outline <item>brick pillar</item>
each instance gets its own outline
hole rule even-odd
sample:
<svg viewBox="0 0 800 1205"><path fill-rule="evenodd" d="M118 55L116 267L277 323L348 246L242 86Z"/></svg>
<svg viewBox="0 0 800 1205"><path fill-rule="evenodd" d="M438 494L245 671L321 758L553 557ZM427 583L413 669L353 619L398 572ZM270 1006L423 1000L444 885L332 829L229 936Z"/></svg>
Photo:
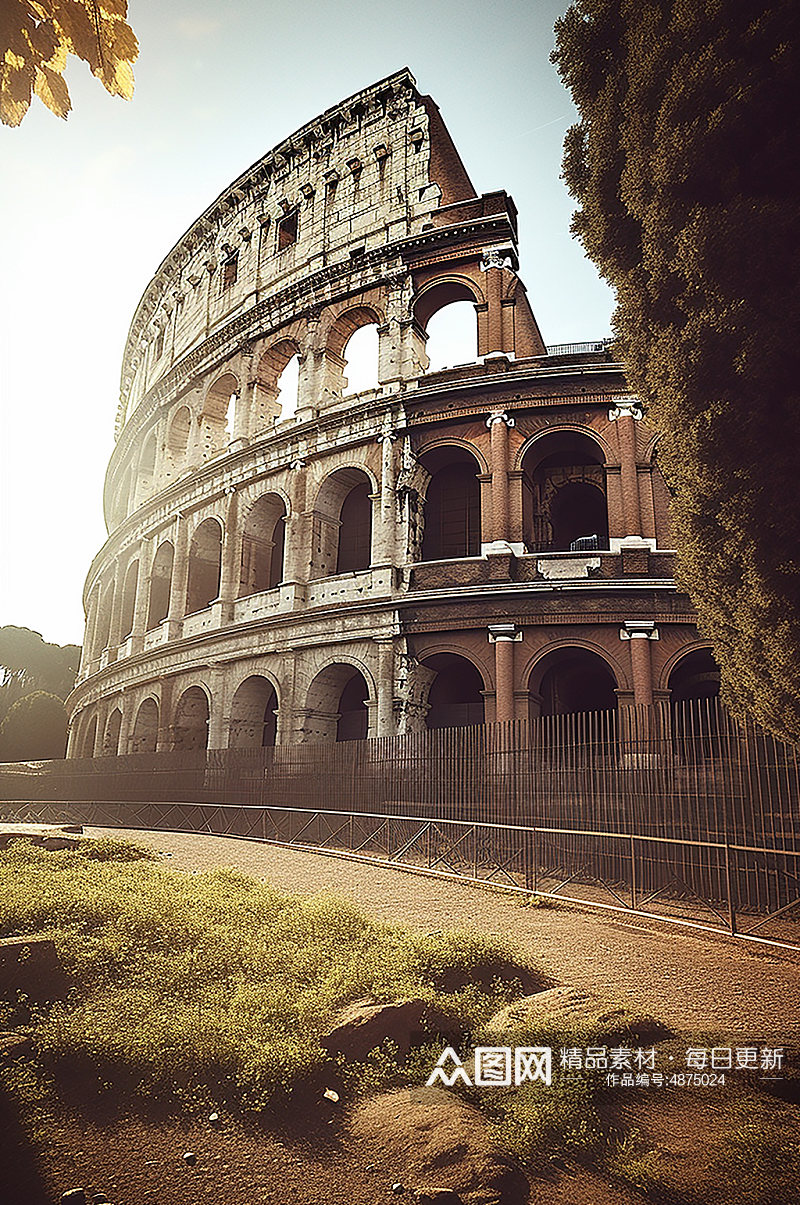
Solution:
<svg viewBox="0 0 800 1205"><path fill-rule="evenodd" d="M510 537L509 508L509 429L514 426L514 419L504 412L492 414L485 422L490 431L491 481L491 518L490 541L508 541Z"/></svg>
<svg viewBox="0 0 800 1205"><path fill-rule="evenodd" d="M485 274L486 312L485 320L480 326L482 337L479 341L478 354L483 355L501 354L507 351L513 352L513 346L505 346L502 299L503 289L503 271L510 271L513 275L512 249L509 245L504 247L484 248L480 268Z"/></svg>
<svg viewBox="0 0 800 1205"><path fill-rule="evenodd" d="M609 419L617 423L621 470L621 488L625 529L624 536L642 536L642 524L637 463L636 438L636 422L642 418L642 410L636 398L626 398L619 401L616 407L609 411Z"/></svg>
<svg viewBox="0 0 800 1205"><path fill-rule="evenodd" d="M494 643L495 651L495 676L496 696L495 717L498 722L515 719L514 692L514 643L522 637L514 624L491 624L488 629L490 642Z"/></svg>
<svg viewBox="0 0 800 1205"><path fill-rule="evenodd" d="M630 641L631 670L634 692L634 705L651 705L653 701L652 667L650 642L659 639L658 631L653 621L625 621L624 627L620 631L620 639Z"/></svg>

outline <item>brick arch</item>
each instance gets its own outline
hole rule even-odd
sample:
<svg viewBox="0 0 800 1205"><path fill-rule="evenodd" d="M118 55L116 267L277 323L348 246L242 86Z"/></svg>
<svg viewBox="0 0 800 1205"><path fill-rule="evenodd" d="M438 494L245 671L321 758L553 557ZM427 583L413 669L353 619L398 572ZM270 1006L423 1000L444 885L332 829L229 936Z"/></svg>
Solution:
<svg viewBox="0 0 800 1205"><path fill-rule="evenodd" d="M713 656L713 645L710 641L699 638L693 641L689 641L685 643L665 661L661 668L658 681L657 689L665 691L669 689L669 680L671 676L685 658L697 653L708 652Z"/></svg>
<svg viewBox="0 0 800 1205"><path fill-rule="evenodd" d="M552 699L545 714L561 714L567 712L604 710L608 707L615 707L619 691L627 688L627 676L617 661L600 645L592 641L565 638L553 642L541 649L527 664L522 676L531 702L531 714L538 713L542 704L548 705L548 700L541 698L548 674L557 669L560 662L565 668L565 678L571 673L572 681L567 688L563 705L556 705ZM587 706L573 705L580 702L580 693L575 688L576 681L586 692ZM612 683L603 683L599 676L605 670ZM592 659L576 666L580 653ZM592 670L597 670L597 678L593 681ZM598 706L599 695L603 699Z"/></svg>
<svg viewBox="0 0 800 1205"><path fill-rule="evenodd" d="M435 674L425 690L425 701L428 707L425 722L428 728L459 727L485 723L484 695L487 689L487 678L472 658L459 649L450 651L427 652L421 660L423 667Z"/></svg>
<svg viewBox="0 0 800 1205"><path fill-rule="evenodd" d="M543 427L525 440L516 451L513 466L514 471L520 471L526 457L535 444L547 440L554 435L562 433L583 436L597 445L599 451L602 455L602 462L606 467L614 466L619 463L615 454L606 440L595 428L575 423L560 423L556 425L541 426Z"/></svg>
<svg viewBox="0 0 800 1205"><path fill-rule="evenodd" d="M120 705L116 705L109 714L105 726L102 750L103 756L118 756L121 751L119 746L123 716Z"/></svg>
<svg viewBox="0 0 800 1205"><path fill-rule="evenodd" d="M412 303L413 318L423 330L427 330L428 323L435 313L456 301L470 301L477 305L485 303L486 299L481 289L471 277L455 273L448 273L436 277L423 285L416 294Z"/></svg>
<svg viewBox="0 0 800 1205"><path fill-rule="evenodd" d="M215 422L220 422L224 425L226 421L230 399L232 394L241 392L241 386L238 376L227 368L223 373L217 376L205 392L201 414L205 418Z"/></svg>

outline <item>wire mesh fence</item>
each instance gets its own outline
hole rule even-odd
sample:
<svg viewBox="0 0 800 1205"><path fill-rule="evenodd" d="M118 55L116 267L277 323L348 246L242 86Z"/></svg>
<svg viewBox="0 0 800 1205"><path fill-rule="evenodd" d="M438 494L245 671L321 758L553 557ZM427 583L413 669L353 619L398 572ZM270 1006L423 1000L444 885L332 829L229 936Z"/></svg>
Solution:
<svg viewBox="0 0 800 1205"><path fill-rule="evenodd" d="M715 698L671 706L667 704L428 731L361 741L151 754L0 766L0 794L6 816L96 818L86 822L225 833L406 861L466 877L487 878L543 891L552 883L599 884L626 907L643 908L668 899L700 901L707 913L732 928L734 915L749 911L765 916L788 911L798 899L800 880L798 749L775 740L749 720L735 720Z"/></svg>

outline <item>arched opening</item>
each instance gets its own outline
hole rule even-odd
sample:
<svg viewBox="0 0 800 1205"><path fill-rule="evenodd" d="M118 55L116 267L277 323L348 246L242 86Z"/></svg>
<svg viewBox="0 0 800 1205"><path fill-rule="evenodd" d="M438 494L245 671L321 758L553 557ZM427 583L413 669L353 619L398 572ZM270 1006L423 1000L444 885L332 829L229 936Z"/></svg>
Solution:
<svg viewBox="0 0 800 1205"><path fill-rule="evenodd" d="M84 758L90 758L94 757L97 738L98 721L96 713L88 723L84 733L81 748L81 753Z"/></svg>
<svg viewBox="0 0 800 1205"><path fill-rule="evenodd" d="M447 303L430 318L427 328L427 340L425 349L429 360L427 371L431 372L458 365L475 362L478 358L477 345L477 317L472 299Z"/></svg>
<svg viewBox="0 0 800 1205"><path fill-rule="evenodd" d="M113 580L101 594L97 618L97 623L95 635L95 650L97 656L109 646L111 621L113 609L115 589Z"/></svg>
<svg viewBox="0 0 800 1205"><path fill-rule="evenodd" d="M131 751L135 753L153 753L157 750L159 715L158 705L153 698L147 698L142 703L137 712L131 739Z"/></svg>
<svg viewBox="0 0 800 1205"><path fill-rule="evenodd" d="M167 617L169 610L174 553L174 549L171 541L163 541L158 547L153 561L150 578L147 629L150 630L156 627Z"/></svg>
<svg viewBox="0 0 800 1205"><path fill-rule="evenodd" d="M279 419L284 420L294 415L297 411L299 383L299 347L292 339L281 339L264 353L258 362L256 386L253 395L251 419L251 433L256 434L270 427Z"/></svg>
<svg viewBox="0 0 800 1205"><path fill-rule="evenodd" d="M616 679L608 664L597 654L581 648L563 648L550 653L535 670L529 685L529 704L531 716L546 715L561 715L579 712L609 711L617 708Z"/></svg>
<svg viewBox="0 0 800 1205"><path fill-rule="evenodd" d="M205 608L218 598L221 570L222 529L218 520L209 517L199 525L192 539L189 554L186 614L192 614Z"/></svg>
<svg viewBox="0 0 800 1205"><path fill-rule="evenodd" d="M326 347L327 385L332 394L351 394L376 387L378 383L378 341L377 326L383 318L373 309L362 306L347 311L336 320L329 333Z"/></svg>
<svg viewBox="0 0 800 1205"><path fill-rule="evenodd" d="M279 418L284 420L295 416L298 404L299 382L299 372L300 366L299 357L296 352L291 357L278 378L277 385L276 404L280 407Z"/></svg>
<svg viewBox="0 0 800 1205"><path fill-rule="evenodd" d="M115 497L115 504L114 509L116 520L119 524L127 517L130 511L130 501L132 477L132 469L130 465L126 471Z"/></svg>
<svg viewBox="0 0 800 1205"><path fill-rule="evenodd" d="M120 616L120 632L119 636L120 642L125 640L131 633L133 629L139 570L139 562L137 558L129 563L124 580Z"/></svg>
<svg viewBox="0 0 800 1205"><path fill-rule="evenodd" d="M314 510L311 575L314 579L339 573L358 571L368 568L371 562L372 518L372 483L366 472L353 468L344 468L335 471L327 477L321 485Z"/></svg>
<svg viewBox="0 0 800 1205"><path fill-rule="evenodd" d="M111 713L107 722L103 746L103 756L114 757L119 754L119 745L122 717L121 711L116 707Z"/></svg>
<svg viewBox="0 0 800 1205"><path fill-rule="evenodd" d="M376 388L378 384L378 337L377 324L369 323L356 330L348 340L343 350L344 366L343 395L349 395Z"/></svg>
<svg viewBox="0 0 800 1205"><path fill-rule="evenodd" d="M324 742L328 743L367 739L369 725L367 701L369 696L368 684L361 672L351 665L339 663L327 667L316 676L309 689L304 728L304 740L311 742Z"/></svg>
<svg viewBox="0 0 800 1205"><path fill-rule="evenodd" d="M449 446L434 449L420 458L423 465L431 474L424 505L424 525L421 556L424 561L454 559L480 555L481 541L479 464L467 450Z"/></svg>
<svg viewBox="0 0 800 1205"><path fill-rule="evenodd" d="M223 373L211 386L205 396L201 418L201 441L203 458L207 459L222 450L232 440L235 418L235 408L239 398L239 382L232 373Z"/></svg>
<svg viewBox="0 0 800 1205"><path fill-rule="evenodd" d="M433 729L478 725L484 723L484 682L480 673L470 660L455 653L440 653L423 660L423 665L437 674L429 689L426 727Z"/></svg>
<svg viewBox="0 0 800 1205"><path fill-rule="evenodd" d="M687 654L679 660L671 672L668 682L671 702L677 704L695 700L717 698L720 692L720 670L710 649L700 649Z"/></svg>
<svg viewBox="0 0 800 1205"><path fill-rule="evenodd" d="M525 542L530 551L585 551L608 548L608 517L603 450L591 439L578 432L560 431L551 434L533 444L523 459L523 525Z"/></svg>
<svg viewBox="0 0 800 1205"><path fill-rule="evenodd" d="M680 659L673 669L668 680L672 718L673 738L677 747L690 759L719 756L719 714L717 704L720 688L720 671L710 649L700 649L689 653Z"/></svg>
<svg viewBox="0 0 800 1205"><path fill-rule="evenodd" d="M198 686L187 689L181 696L176 709L173 730L172 749L176 752L190 752L207 748L208 742L208 727L209 715L208 702L205 692Z"/></svg>
<svg viewBox="0 0 800 1205"><path fill-rule="evenodd" d="M286 509L282 497L271 493L262 496L249 509L245 521L242 540L242 555L238 597L244 597L277 587L283 578Z"/></svg>
<svg viewBox="0 0 800 1205"><path fill-rule="evenodd" d="M253 748L274 746L276 741L278 700L274 686L263 676L255 675L248 678L239 686L232 701L229 740L229 748Z"/></svg>
<svg viewBox="0 0 800 1205"><path fill-rule="evenodd" d="M166 444L167 457L172 475L182 470L186 457L191 429L191 412L185 404L177 409L173 415L168 428Z"/></svg>
<svg viewBox="0 0 800 1205"><path fill-rule="evenodd" d="M137 486L137 491L139 499L145 499L152 493L154 485L156 450L156 441L155 432L151 432L145 441L143 445L138 467Z"/></svg>

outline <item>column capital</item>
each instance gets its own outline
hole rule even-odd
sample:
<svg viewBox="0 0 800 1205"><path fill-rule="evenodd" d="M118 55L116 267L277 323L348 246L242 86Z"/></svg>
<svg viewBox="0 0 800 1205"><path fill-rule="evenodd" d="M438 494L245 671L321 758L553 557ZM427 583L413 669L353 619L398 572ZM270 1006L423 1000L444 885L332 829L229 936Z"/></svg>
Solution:
<svg viewBox="0 0 800 1205"><path fill-rule="evenodd" d="M487 629L489 643L496 643L499 641L508 641L521 642L523 637L522 631L514 623L500 623L498 624L490 624Z"/></svg>
<svg viewBox="0 0 800 1205"><path fill-rule="evenodd" d="M376 442L381 445L390 444L396 441L398 437L396 431L387 431L381 433L376 436Z"/></svg>
<svg viewBox="0 0 800 1205"><path fill-rule="evenodd" d="M618 399L615 406L608 410L609 421L615 421L620 418L625 417L629 417L635 420L642 420L644 412L640 399L633 395L628 397Z"/></svg>
<svg viewBox="0 0 800 1205"><path fill-rule="evenodd" d="M481 271L485 272L491 269L508 270L512 275L516 275L514 259L516 259L513 247L509 244L499 246L482 248L482 258L479 266Z"/></svg>
<svg viewBox="0 0 800 1205"><path fill-rule="evenodd" d="M515 419L504 411L499 411L490 415L486 420L485 425L491 430L494 425L498 423L503 423L509 428L515 427Z"/></svg>
<svg viewBox="0 0 800 1205"><path fill-rule="evenodd" d="M655 640L659 640L659 633L654 621L634 620L630 621L624 621L624 625L619 631L620 640L644 639Z"/></svg>

